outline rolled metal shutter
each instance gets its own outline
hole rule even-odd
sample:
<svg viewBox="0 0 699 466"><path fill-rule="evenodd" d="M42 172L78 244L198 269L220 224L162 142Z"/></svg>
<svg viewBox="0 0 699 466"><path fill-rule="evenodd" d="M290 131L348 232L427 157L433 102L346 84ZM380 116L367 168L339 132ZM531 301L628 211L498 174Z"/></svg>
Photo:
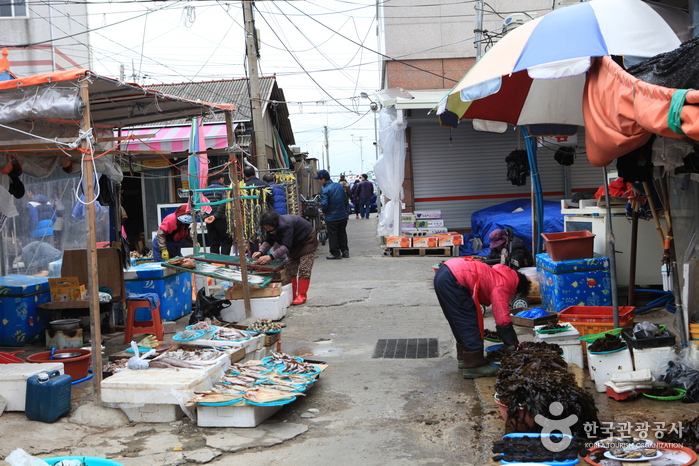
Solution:
<svg viewBox="0 0 699 466"><path fill-rule="evenodd" d="M475 131L469 121L463 121L456 130L440 127L436 116L409 118L408 124L411 128L411 153L414 193L415 210L441 210L446 227L450 229L471 228L471 214L481 209L517 198L529 198L531 190L529 177L525 186L514 186L507 178L507 167L505 159L513 150L524 147L524 139L519 128L510 127L502 134ZM539 170L547 200L560 200L563 196L564 184L563 167L554 160L552 150L542 149L538 152ZM584 148L578 147L575 163L571 167L571 182L573 190L598 186L592 179L601 179L601 169L591 166L584 154ZM584 133L578 132L578 141L584 143Z"/></svg>

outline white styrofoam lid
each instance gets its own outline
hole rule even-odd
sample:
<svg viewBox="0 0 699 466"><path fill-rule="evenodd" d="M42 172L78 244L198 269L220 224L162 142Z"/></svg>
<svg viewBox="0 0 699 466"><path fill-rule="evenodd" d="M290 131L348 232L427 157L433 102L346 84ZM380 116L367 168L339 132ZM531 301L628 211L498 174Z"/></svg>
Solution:
<svg viewBox="0 0 699 466"><path fill-rule="evenodd" d="M102 390L116 389L123 390L139 389L144 390L165 389L184 390L191 389L209 377L209 371L194 369L154 369L144 370L124 370L104 379L101 384Z"/></svg>
<svg viewBox="0 0 699 466"><path fill-rule="evenodd" d="M18 363L16 364L0 364L0 380L25 380L34 375L44 372L49 372L57 370L63 373L64 371L64 363Z"/></svg>

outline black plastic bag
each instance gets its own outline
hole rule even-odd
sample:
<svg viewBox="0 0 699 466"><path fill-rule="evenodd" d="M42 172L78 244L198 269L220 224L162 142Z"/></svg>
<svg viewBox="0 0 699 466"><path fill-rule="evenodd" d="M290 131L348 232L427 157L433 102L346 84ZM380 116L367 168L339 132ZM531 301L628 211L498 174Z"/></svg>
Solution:
<svg viewBox="0 0 699 466"><path fill-rule="evenodd" d="M227 299L218 299L214 297L206 296L205 288L203 286L197 293L194 310L190 316L189 325L191 325L204 320L207 318L221 320L221 310L227 308L231 305L231 301Z"/></svg>
<svg viewBox="0 0 699 466"><path fill-rule="evenodd" d="M692 403L699 402L699 372L688 365L681 362L669 361L666 372L658 377L659 381L666 382L669 388L680 388L686 390L686 394L681 401L685 403Z"/></svg>

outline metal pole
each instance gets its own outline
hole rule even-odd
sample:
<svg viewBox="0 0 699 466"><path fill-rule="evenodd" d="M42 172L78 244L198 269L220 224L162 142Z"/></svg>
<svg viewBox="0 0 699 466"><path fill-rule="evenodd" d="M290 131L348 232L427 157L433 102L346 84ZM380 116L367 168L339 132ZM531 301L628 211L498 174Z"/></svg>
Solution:
<svg viewBox="0 0 699 466"><path fill-rule="evenodd" d="M330 174L330 165L329 148L328 131L328 127L324 125L324 143L325 147L326 163L327 170Z"/></svg>
<svg viewBox="0 0 699 466"><path fill-rule="evenodd" d="M608 244L608 252L610 263L611 293L613 312L613 318L614 328L619 328L619 312L618 307L617 284L615 249L615 240L612 227L611 200L609 193L607 168L603 166L605 201L606 199L606 217L605 221L606 231L606 237Z"/></svg>
<svg viewBox="0 0 699 466"><path fill-rule="evenodd" d="M474 29L475 38L476 56L476 60L478 61L482 55L482 43L483 19L483 15L484 3L482 0L478 0L475 7L476 11Z"/></svg>
<svg viewBox="0 0 699 466"><path fill-rule="evenodd" d="M238 175L236 170L237 166L235 163L237 159L232 149L235 145L232 127L232 119L231 112L227 111L225 114L226 127L230 166L229 167L229 175L234 189L230 192L234 200L233 205L233 212L235 227L235 234L238 246L239 263L240 263L244 303L246 319L251 318L250 295L249 286L247 276L247 257L246 253L247 245L243 235L242 212L242 206L238 188Z"/></svg>
<svg viewBox="0 0 699 466"><path fill-rule="evenodd" d="M90 326L93 375L93 385L98 401L101 401L102 360L101 353L101 321L99 301L99 290L95 222L94 190L95 174L92 153L88 152L84 159L83 175L84 183L84 200L89 203L86 206L86 233L87 267L89 276L88 285L90 316ZM85 104L85 108L81 122L81 131L86 134L91 128L91 118L89 100L88 82L86 80L81 82L81 96ZM82 149L88 150L90 146L88 139L82 139L80 145ZM120 267L120 264L112 264L116 267Z"/></svg>
<svg viewBox="0 0 699 466"><path fill-rule="evenodd" d="M264 122L262 110L262 104L258 72L258 54L253 15L252 8L252 1L248 0L243 0L243 9L246 33L246 53L250 77L249 78L251 96L250 101L252 111L253 127L253 132L255 148L255 164L258 169L263 169L267 167L266 147L264 127Z"/></svg>

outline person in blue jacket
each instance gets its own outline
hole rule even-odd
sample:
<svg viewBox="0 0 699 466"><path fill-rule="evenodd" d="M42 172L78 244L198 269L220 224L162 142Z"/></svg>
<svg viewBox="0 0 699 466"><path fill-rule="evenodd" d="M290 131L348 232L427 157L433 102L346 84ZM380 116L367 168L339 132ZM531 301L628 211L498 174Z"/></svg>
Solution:
<svg viewBox="0 0 699 466"><path fill-rule="evenodd" d="M273 199L274 200L273 209L280 215L287 215L286 197L284 189L280 185L275 182L275 178L273 174L268 173L263 176L263 181L267 182L272 189Z"/></svg>
<svg viewBox="0 0 699 466"><path fill-rule="evenodd" d="M329 172L325 170L319 170L314 178L320 182L322 186L321 195L321 207L326 221L328 236L330 254L325 259L332 260L345 258L349 258L349 253L348 240L346 230L348 219L348 211L345 191L342 185L331 180Z"/></svg>

